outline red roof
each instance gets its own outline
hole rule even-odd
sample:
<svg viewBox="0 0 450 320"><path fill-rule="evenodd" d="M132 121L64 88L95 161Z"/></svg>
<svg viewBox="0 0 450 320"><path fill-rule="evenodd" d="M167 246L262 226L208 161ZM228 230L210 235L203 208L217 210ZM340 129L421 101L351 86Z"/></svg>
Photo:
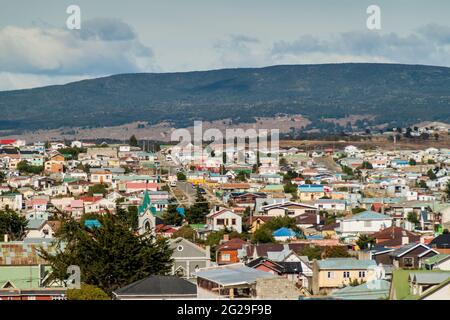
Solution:
<svg viewBox="0 0 450 320"><path fill-rule="evenodd" d="M156 225L155 230L158 233L173 233L177 231L178 230L168 225L161 224L157 224L159 225Z"/></svg>
<svg viewBox="0 0 450 320"><path fill-rule="evenodd" d="M235 250L240 249L247 243L246 241L239 238L235 238L226 242L219 246L217 250Z"/></svg>
<svg viewBox="0 0 450 320"><path fill-rule="evenodd" d="M100 197L80 197L80 199L78 199L88 203L93 203L98 201L104 198Z"/></svg>
<svg viewBox="0 0 450 320"><path fill-rule="evenodd" d="M2 139L4 140L0 140L0 144L2 145L6 145L15 143L18 140L12 139Z"/></svg>
<svg viewBox="0 0 450 320"><path fill-rule="evenodd" d="M158 189L158 184L156 183L135 182L129 182L127 183L126 184L126 188L129 189L142 189L146 190L151 189Z"/></svg>

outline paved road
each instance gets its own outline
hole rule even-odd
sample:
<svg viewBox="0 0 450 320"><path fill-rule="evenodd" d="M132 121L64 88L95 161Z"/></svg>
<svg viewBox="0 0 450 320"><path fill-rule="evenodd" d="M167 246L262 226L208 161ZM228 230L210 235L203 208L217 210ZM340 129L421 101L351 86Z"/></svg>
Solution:
<svg viewBox="0 0 450 320"><path fill-rule="evenodd" d="M340 166L334 161L332 157L328 156L324 157L322 157L314 158L314 161L318 164L322 165L329 170L333 172L338 172L338 173L342 172L342 170Z"/></svg>
<svg viewBox="0 0 450 320"><path fill-rule="evenodd" d="M187 201L188 205L192 205L195 201L196 195L196 189L192 187L191 183L180 181L179 181L175 184L177 184L177 189L181 191L187 199Z"/></svg>

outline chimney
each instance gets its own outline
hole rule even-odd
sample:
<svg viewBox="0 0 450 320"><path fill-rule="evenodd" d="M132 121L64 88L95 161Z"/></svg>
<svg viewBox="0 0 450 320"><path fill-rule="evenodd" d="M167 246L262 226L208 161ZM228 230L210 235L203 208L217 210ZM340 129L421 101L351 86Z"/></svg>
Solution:
<svg viewBox="0 0 450 320"><path fill-rule="evenodd" d="M409 237L407 235L405 231L403 231L402 234L402 245L410 244L409 243Z"/></svg>
<svg viewBox="0 0 450 320"><path fill-rule="evenodd" d="M316 224L319 225L320 225L320 215L318 212L316 215Z"/></svg>
<svg viewBox="0 0 450 320"><path fill-rule="evenodd" d="M216 212L220 211L220 206L218 205L215 206L215 210Z"/></svg>
<svg viewBox="0 0 450 320"><path fill-rule="evenodd" d="M4 240L5 244L7 242L9 242L8 234L4 234Z"/></svg>

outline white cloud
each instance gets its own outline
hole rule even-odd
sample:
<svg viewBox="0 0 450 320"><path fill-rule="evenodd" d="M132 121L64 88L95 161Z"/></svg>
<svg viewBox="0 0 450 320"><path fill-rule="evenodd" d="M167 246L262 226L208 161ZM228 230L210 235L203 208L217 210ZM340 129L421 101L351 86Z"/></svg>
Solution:
<svg viewBox="0 0 450 320"><path fill-rule="evenodd" d="M327 37L317 37L310 35L305 35L294 41L276 41L272 43L264 43L256 38L243 35L232 35L227 39L219 41L214 47L217 55L217 67L256 67L280 64L311 64L357 62L382 63L423 64L429 65L450 66L450 27L431 24L418 29L409 35L401 36L395 33L384 33L369 31L351 32L332 34Z"/></svg>
<svg viewBox="0 0 450 320"><path fill-rule="evenodd" d="M45 85L52 83L59 83L68 80L86 78L121 73L158 71L152 50L141 43L132 28L119 20L113 19L93 19L84 23L81 30L73 30L45 27L22 28L10 26L0 29L0 90Z"/></svg>

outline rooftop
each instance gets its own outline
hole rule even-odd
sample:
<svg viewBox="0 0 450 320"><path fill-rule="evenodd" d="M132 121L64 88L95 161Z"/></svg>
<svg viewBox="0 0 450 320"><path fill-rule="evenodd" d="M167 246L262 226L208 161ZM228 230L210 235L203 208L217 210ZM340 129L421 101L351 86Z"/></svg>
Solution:
<svg viewBox="0 0 450 320"><path fill-rule="evenodd" d="M195 273L197 277L212 281L223 286L231 286L245 284L252 284L256 283L257 279L262 278L276 278L277 276L271 274L266 272L250 268L242 264L234 264L230 265L203 269Z"/></svg>

